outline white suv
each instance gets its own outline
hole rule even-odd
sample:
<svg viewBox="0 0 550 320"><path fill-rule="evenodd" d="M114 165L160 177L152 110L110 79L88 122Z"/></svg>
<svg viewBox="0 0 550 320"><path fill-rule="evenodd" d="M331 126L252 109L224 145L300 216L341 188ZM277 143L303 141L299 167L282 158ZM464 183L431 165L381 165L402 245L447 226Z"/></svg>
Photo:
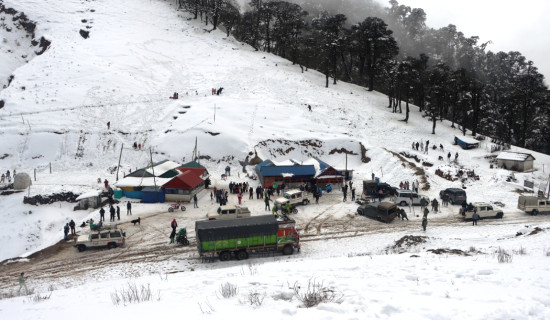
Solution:
<svg viewBox="0 0 550 320"><path fill-rule="evenodd" d="M401 206L407 206L409 203L411 199L411 193L412 195L412 204L415 205L420 205L420 202L422 198L426 199L428 204L430 202L429 198L423 195L421 195L411 190L406 190L402 189L400 190L396 190L396 192L393 202Z"/></svg>
<svg viewBox="0 0 550 320"><path fill-rule="evenodd" d="M283 197L277 198L275 201L275 205L285 205L288 201L293 206L301 204L303 205L307 205L310 201L307 196L305 192L298 189L294 189L284 192Z"/></svg>

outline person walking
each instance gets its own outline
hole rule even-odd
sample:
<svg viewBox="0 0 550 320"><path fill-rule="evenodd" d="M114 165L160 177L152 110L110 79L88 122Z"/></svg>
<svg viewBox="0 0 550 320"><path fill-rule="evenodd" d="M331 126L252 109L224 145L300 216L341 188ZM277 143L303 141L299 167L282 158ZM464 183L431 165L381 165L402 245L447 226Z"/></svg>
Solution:
<svg viewBox="0 0 550 320"><path fill-rule="evenodd" d="M405 210L400 208L399 210L401 218L401 220L409 220L407 215L405 211Z"/></svg>
<svg viewBox="0 0 550 320"><path fill-rule="evenodd" d="M110 121L108 121L107 124L108 129L110 129Z"/></svg>
<svg viewBox="0 0 550 320"><path fill-rule="evenodd" d="M69 225L69 223L66 223L65 227L64 225L64 240L68 240L68 236L70 228Z"/></svg>
<svg viewBox="0 0 550 320"><path fill-rule="evenodd" d="M264 211L268 211L271 210L269 200L269 196L268 198L267 193L265 197L264 196L264 200L265 206Z"/></svg>
<svg viewBox="0 0 550 320"><path fill-rule="evenodd" d="M254 195L254 190L251 186L249 189L249 201L250 199L254 199L253 193Z"/></svg>
<svg viewBox="0 0 550 320"><path fill-rule="evenodd" d="M423 211L423 217L426 217L426 219L429 213L429 211L427 207L425 207Z"/></svg>
<svg viewBox="0 0 550 320"><path fill-rule="evenodd" d="M19 288L18 293L20 294L22 288L26 289L25 290L25 295L29 294L28 293L28 289L26 285L26 277L24 276L24 272L21 272L21 273L18 278Z"/></svg>
<svg viewBox="0 0 550 320"><path fill-rule="evenodd" d="M103 207L101 207L99 212L100 214L100 221L105 221L105 216L104 218L105 210L104 211Z"/></svg>
<svg viewBox="0 0 550 320"><path fill-rule="evenodd" d="M197 196L198 195L194 194L193 199L194 204L194 208L198 208L198 201Z"/></svg>
<svg viewBox="0 0 550 320"><path fill-rule="evenodd" d="M175 243L174 239L175 240L176 231L175 230L177 229L173 228L171 233L170 236L170 244L174 244Z"/></svg>
<svg viewBox="0 0 550 320"><path fill-rule="evenodd" d="M456 152L455 155L455 162L457 162L458 156L458 152Z"/></svg>
<svg viewBox="0 0 550 320"><path fill-rule="evenodd" d="M352 196L351 200L354 201L355 201L355 188L352 188L351 191Z"/></svg>
<svg viewBox="0 0 550 320"><path fill-rule="evenodd" d="M132 215L131 207L133 206L131 204L128 200L127 205L127 215Z"/></svg>
<svg viewBox="0 0 550 320"><path fill-rule="evenodd" d="M171 229L172 227L174 234L175 232L175 231L177 227L177 225L178 227L175 217L171 223Z"/></svg>
<svg viewBox="0 0 550 320"><path fill-rule="evenodd" d="M347 190L345 187L343 190L343 202L346 202L347 200Z"/></svg>
<svg viewBox="0 0 550 320"><path fill-rule="evenodd" d="M71 232L72 235L75 235L75 224L74 220L71 219L70 223L69 221L69 225Z"/></svg>
<svg viewBox="0 0 550 320"><path fill-rule="evenodd" d="M118 221L120 221L120 208L117 204L116 211L116 213Z"/></svg>
<svg viewBox="0 0 550 320"><path fill-rule="evenodd" d="M425 232L426 230L428 222L427 217L428 216L423 216L422 221L422 227Z"/></svg>
<svg viewBox="0 0 550 320"><path fill-rule="evenodd" d="M242 200L242 196L241 193L238 193L237 196L238 200L238 204L240 205Z"/></svg>
<svg viewBox="0 0 550 320"><path fill-rule="evenodd" d="M449 162L450 162L451 154L449 151L447 157Z"/></svg>
<svg viewBox="0 0 550 320"><path fill-rule="evenodd" d="M473 225L477 225L477 223L480 218L480 217L477 213L477 208L474 207L474 211L472 215L472 219Z"/></svg>

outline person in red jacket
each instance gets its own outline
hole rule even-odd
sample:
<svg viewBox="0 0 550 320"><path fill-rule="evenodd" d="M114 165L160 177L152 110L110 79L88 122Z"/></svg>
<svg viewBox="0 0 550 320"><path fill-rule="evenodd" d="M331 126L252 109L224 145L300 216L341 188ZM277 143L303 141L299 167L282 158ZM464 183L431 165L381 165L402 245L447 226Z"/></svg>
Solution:
<svg viewBox="0 0 550 320"><path fill-rule="evenodd" d="M171 223L171 226L173 230L174 231L175 231L177 227L177 223L175 217Z"/></svg>

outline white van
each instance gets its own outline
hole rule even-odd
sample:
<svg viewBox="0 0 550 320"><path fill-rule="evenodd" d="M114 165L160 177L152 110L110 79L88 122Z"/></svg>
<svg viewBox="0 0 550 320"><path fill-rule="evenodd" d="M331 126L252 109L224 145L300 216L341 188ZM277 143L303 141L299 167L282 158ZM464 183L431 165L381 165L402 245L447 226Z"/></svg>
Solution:
<svg viewBox="0 0 550 320"><path fill-rule="evenodd" d="M406 206L409 204L411 197L411 193L412 195L413 205L420 205L420 201L423 197L424 198L426 199L428 204L430 202L428 197L419 194L411 190L407 190L401 189L400 190L396 190L396 193L394 199L394 203L401 206Z"/></svg>

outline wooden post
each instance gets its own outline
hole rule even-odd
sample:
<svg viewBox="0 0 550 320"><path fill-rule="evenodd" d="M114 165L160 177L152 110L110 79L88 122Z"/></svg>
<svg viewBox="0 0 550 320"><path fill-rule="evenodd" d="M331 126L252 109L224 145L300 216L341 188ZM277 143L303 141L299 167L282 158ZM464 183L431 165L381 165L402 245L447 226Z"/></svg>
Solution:
<svg viewBox="0 0 550 320"><path fill-rule="evenodd" d="M52 173L51 162L49 163L49 167L50 175Z"/></svg>
<svg viewBox="0 0 550 320"><path fill-rule="evenodd" d="M34 170L34 179L36 182L36 167Z"/></svg>

